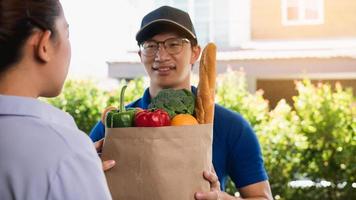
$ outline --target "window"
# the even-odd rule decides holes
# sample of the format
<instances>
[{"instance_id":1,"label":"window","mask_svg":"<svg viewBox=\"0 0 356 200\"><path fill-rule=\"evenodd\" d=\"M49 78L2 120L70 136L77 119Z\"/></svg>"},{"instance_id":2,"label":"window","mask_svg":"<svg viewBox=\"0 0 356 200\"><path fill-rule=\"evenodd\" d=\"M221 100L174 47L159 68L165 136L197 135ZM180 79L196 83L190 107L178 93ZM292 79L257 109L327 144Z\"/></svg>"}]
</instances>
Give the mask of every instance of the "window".
<instances>
[{"instance_id":1,"label":"window","mask_svg":"<svg viewBox=\"0 0 356 200\"><path fill-rule=\"evenodd\" d=\"M324 0L282 0L282 5L281 3L282 11L282 24L287 26L290 25L311 25L322 24L324 20Z\"/></svg>"},{"instance_id":2,"label":"window","mask_svg":"<svg viewBox=\"0 0 356 200\"><path fill-rule=\"evenodd\" d=\"M219 50L223 50L232 49L238 47L240 44L249 39L250 35L249 22L249 18L244 16L249 16L249 12L241 12L244 10L249 10L249 3L245 0L221 0L217 1L213 0L154 0L156 7L162 5L170 5L186 11L189 13L193 21L196 33L198 37L198 41L201 46L205 46L209 42L213 41L219 46Z\"/></svg>"},{"instance_id":3,"label":"window","mask_svg":"<svg viewBox=\"0 0 356 200\"><path fill-rule=\"evenodd\" d=\"M210 7L210 1L199 0L195 0L194 2L194 6L192 19L194 22L195 27L198 38L200 44L205 44L213 40L211 31L212 25L212 19L211 21L212 13Z\"/></svg>"}]
</instances>

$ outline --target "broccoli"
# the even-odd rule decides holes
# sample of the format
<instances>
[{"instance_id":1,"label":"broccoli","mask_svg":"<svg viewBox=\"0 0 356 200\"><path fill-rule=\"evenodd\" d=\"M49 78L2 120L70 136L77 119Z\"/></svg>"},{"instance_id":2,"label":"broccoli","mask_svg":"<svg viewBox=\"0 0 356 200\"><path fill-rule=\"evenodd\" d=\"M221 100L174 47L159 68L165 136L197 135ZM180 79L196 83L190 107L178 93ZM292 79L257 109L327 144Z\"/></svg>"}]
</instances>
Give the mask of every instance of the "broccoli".
<instances>
[{"instance_id":1,"label":"broccoli","mask_svg":"<svg viewBox=\"0 0 356 200\"><path fill-rule=\"evenodd\" d=\"M164 89L160 91L156 97L152 99L150 104L148 108L153 109L159 109L157 108L163 109L168 113L171 118L178 114L189 114L193 115L194 114L195 102L195 97L189 90L183 89L178 90L170 89Z\"/></svg>"}]
</instances>

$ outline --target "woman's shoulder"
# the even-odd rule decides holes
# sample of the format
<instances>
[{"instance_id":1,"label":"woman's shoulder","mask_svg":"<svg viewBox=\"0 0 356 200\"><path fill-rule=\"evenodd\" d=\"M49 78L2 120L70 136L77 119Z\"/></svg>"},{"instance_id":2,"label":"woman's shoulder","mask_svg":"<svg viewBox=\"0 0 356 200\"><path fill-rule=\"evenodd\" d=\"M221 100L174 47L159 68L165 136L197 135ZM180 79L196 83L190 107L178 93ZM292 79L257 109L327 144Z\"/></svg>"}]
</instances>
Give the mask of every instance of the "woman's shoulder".
<instances>
[{"instance_id":1,"label":"woman's shoulder","mask_svg":"<svg viewBox=\"0 0 356 200\"><path fill-rule=\"evenodd\" d=\"M83 132L77 128L76 124L65 124L55 123L52 121L48 121L44 119L32 117L25 117L15 116L8 119L10 123L6 125L2 126L8 133L8 137L12 137L16 142L22 144L15 145L21 147L41 151L45 151L50 148L54 156L57 152L62 152L75 151L79 150L84 149L89 145L93 145L91 141L87 135Z\"/></svg>"},{"instance_id":2,"label":"woman's shoulder","mask_svg":"<svg viewBox=\"0 0 356 200\"><path fill-rule=\"evenodd\" d=\"M58 165L59 161L71 156L79 154L96 154L92 143L86 134L72 127L63 126L50 124L44 120L32 117L23 117L15 116L1 121L0 124L3 127L0 135L0 153L5 155L0 157L6 160L6 152L11 152L11 159L9 156L7 162L15 161L20 165L28 166L29 168L33 167L40 166L44 169L52 168ZM18 123L10 123L6 124L4 123L16 121Z\"/></svg>"}]
</instances>

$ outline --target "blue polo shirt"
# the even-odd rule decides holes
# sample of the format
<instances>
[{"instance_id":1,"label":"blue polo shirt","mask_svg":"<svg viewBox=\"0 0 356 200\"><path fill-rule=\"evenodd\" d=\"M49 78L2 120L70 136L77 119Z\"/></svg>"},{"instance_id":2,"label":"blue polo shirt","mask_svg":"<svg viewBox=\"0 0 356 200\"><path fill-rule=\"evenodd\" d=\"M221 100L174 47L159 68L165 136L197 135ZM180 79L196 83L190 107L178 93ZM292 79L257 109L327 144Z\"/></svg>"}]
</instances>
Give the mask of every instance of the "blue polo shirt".
<instances>
[{"instance_id":1,"label":"blue polo shirt","mask_svg":"<svg viewBox=\"0 0 356 200\"><path fill-rule=\"evenodd\" d=\"M237 188L240 188L252 184L267 180L268 179L263 160L258 140L254 132L248 122L239 114L216 104L215 107L215 111L213 129L213 164L220 181L222 190L224 190L228 176L230 176ZM146 89L142 97L128 105L127 107L139 107L145 109L147 109L151 101L149 89ZM99 121L90 133L91 140L96 141L102 139L105 133L105 128L102 122ZM192 92L196 95L196 88L192 86Z\"/></svg>"}]
</instances>

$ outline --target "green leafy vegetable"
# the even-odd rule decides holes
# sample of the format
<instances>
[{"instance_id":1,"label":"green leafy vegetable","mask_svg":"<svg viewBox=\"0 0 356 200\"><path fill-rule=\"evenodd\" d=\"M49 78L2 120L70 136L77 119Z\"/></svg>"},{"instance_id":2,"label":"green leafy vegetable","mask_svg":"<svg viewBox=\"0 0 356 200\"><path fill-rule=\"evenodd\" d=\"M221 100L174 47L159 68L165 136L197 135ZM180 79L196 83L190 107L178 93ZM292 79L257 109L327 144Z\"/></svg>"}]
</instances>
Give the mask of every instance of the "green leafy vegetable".
<instances>
[{"instance_id":1,"label":"green leafy vegetable","mask_svg":"<svg viewBox=\"0 0 356 200\"><path fill-rule=\"evenodd\" d=\"M168 113L171 118L178 114L189 114L193 115L194 113L195 101L195 97L189 90L183 89L178 90L170 89L164 89L159 92L157 96L151 100L151 104L149 106L150 109L159 109L157 108L163 109Z\"/></svg>"}]
</instances>

